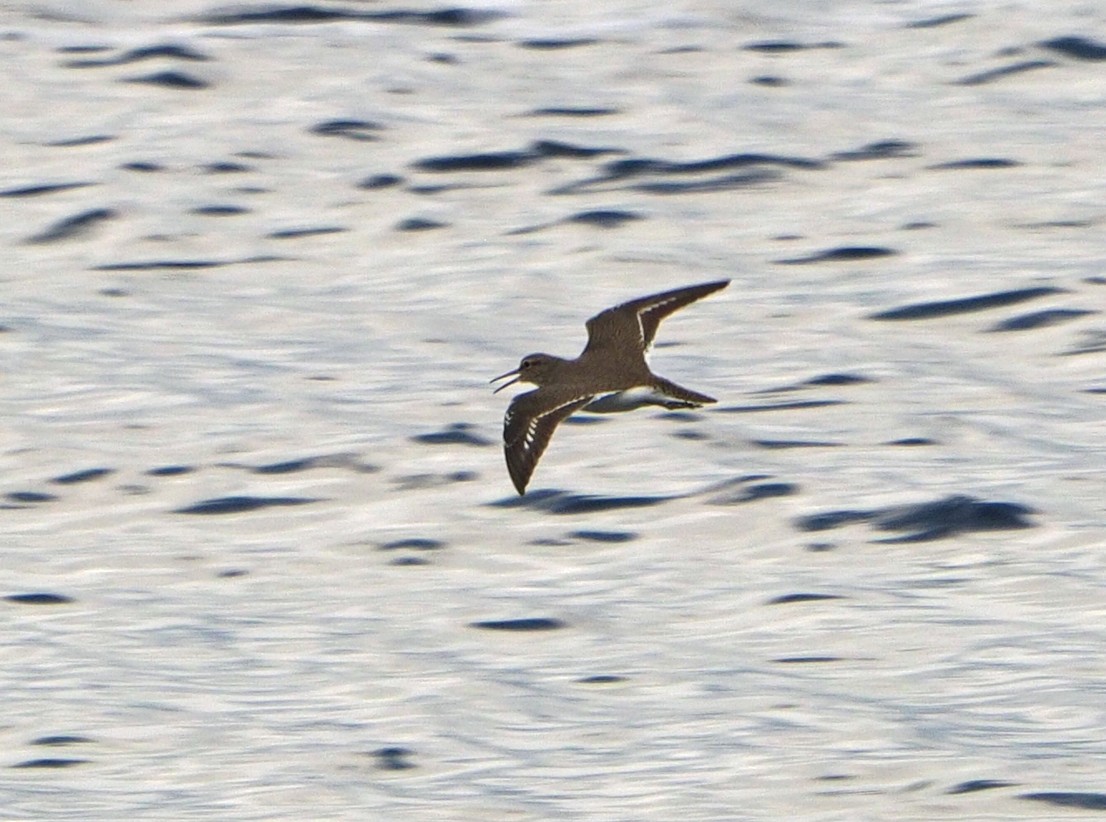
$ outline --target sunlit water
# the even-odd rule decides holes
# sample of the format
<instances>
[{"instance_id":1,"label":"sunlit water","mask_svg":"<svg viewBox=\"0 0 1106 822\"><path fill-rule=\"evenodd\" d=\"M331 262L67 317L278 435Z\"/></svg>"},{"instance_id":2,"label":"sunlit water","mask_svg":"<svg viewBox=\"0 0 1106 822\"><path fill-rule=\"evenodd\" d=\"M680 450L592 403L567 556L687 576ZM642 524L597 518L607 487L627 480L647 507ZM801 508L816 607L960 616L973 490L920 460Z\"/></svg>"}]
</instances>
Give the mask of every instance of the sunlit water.
<instances>
[{"instance_id":1,"label":"sunlit water","mask_svg":"<svg viewBox=\"0 0 1106 822\"><path fill-rule=\"evenodd\" d=\"M42 2L0 12L3 289L3 475L2 818L627 820L1047 818L1106 810L1106 413L1102 140L1106 18L1088 4L778 3L506 3L443 16L431 5L321 4L295 15L182 0L155 4ZM585 343L584 319L629 297L728 276L732 286L665 322L651 363L658 372L721 401L693 415L643 411L561 427L524 500L515 502L498 443L506 398L485 384L534 349L573 357Z\"/></svg>"}]
</instances>

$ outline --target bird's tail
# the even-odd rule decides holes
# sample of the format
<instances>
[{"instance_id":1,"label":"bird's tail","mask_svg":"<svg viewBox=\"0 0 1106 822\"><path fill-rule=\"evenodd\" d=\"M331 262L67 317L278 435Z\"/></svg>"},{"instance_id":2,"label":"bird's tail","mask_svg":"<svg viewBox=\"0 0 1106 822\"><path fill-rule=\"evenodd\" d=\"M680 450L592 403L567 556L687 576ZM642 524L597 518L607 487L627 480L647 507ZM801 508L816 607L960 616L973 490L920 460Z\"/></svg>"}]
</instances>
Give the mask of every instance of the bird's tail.
<instances>
[{"instance_id":1,"label":"bird's tail","mask_svg":"<svg viewBox=\"0 0 1106 822\"><path fill-rule=\"evenodd\" d=\"M664 378L658 377L653 386L671 402L665 401L660 403L669 408L691 408L703 405L717 403L716 399L680 386Z\"/></svg>"}]
</instances>

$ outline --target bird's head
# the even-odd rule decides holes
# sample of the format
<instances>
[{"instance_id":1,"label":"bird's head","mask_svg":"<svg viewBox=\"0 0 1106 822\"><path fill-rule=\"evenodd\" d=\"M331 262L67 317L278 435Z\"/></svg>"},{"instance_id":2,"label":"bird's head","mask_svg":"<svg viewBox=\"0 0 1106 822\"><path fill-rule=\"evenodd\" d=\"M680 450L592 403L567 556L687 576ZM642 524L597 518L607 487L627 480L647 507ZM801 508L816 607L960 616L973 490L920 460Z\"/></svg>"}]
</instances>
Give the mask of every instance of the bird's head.
<instances>
[{"instance_id":1,"label":"bird's head","mask_svg":"<svg viewBox=\"0 0 1106 822\"><path fill-rule=\"evenodd\" d=\"M495 393L517 382L531 383L540 386L550 382L558 367L565 362L563 359L542 353L534 353L523 357L518 368L496 377L491 380L492 383L510 377L515 377L496 388Z\"/></svg>"}]
</instances>

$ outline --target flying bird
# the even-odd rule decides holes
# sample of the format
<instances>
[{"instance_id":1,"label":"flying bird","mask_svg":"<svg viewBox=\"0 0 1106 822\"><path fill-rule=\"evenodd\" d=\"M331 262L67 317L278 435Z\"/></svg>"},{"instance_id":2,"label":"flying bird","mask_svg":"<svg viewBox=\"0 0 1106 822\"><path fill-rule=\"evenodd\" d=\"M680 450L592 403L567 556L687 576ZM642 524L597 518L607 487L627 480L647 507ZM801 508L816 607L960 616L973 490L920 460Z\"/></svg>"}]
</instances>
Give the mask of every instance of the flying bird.
<instances>
[{"instance_id":1,"label":"flying bird","mask_svg":"<svg viewBox=\"0 0 1106 822\"><path fill-rule=\"evenodd\" d=\"M627 411L650 405L674 409L692 408L717 401L712 397L684 388L651 372L646 360L661 321L677 310L727 286L729 279L676 289L636 299L605 310L587 320L588 342L580 356L570 360L542 353L525 355L518 368L494 378L493 383L513 376L493 393L517 382L536 384L538 388L514 397L504 417L504 449L509 476L520 495L524 494L532 474L559 423L577 411L607 413Z\"/></svg>"}]
</instances>

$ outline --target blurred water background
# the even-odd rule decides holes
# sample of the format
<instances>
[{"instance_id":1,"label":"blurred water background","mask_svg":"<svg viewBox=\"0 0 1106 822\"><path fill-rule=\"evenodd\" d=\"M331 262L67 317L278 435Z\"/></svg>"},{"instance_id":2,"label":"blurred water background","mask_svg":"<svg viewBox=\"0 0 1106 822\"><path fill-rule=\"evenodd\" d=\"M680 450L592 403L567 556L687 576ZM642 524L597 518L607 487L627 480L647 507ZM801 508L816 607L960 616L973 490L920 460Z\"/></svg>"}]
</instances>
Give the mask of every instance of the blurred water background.
<instances>
[{"instance_id":1,"label":"blurred water background","mask_svg":"<svg viewBox=\"0 0 1106 822\"><path fill-rule=\"evenodd\" d=\"M462 7L351 0L298 5L38 1L0 8L0 168L2 481L0 819L961 820L1076 817L1106 810L1106 434L1104 176L1106 13L1089 2L514 2ZM721 400L697 414L642 412L561 428L524 499L515 500L498 447L505 400L485 384L534 349L575 356L591 314L630 297L722 277L733 285L665 322L652 363L658 372Z\"/></svg>"}]
</instances>

